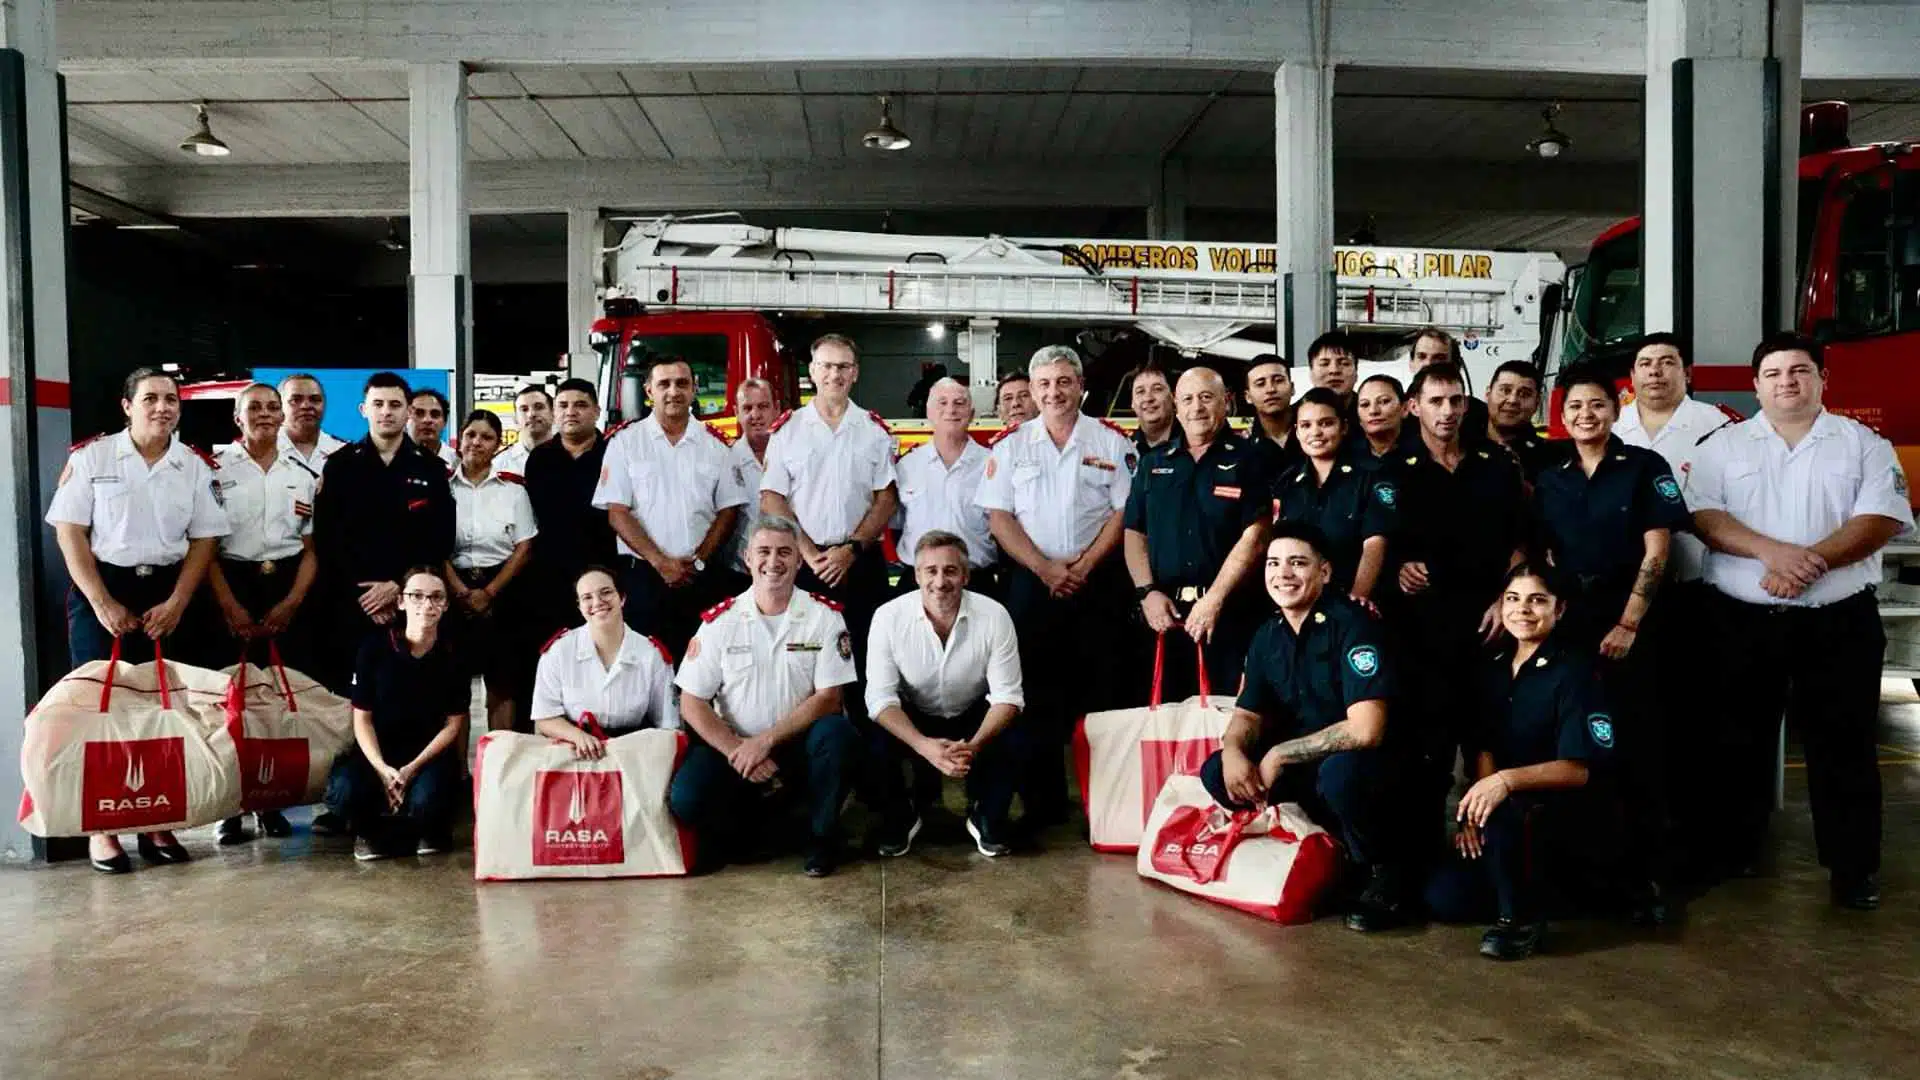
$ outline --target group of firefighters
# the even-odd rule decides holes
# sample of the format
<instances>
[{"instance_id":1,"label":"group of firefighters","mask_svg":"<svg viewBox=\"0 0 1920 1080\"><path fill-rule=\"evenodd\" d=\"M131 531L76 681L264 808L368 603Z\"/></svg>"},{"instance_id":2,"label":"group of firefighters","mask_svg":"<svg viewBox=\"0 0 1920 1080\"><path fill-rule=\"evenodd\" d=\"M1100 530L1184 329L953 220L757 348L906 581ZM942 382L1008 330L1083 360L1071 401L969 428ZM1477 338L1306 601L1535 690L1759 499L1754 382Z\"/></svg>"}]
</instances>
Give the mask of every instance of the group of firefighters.
<instances>
[{"instance_id":1,"label":"group of firefighters","mask_svg":"<svg viewBox=\"0 0 1920 1080\"><path fill-rule=\"evenodd\" d=\"M446 399L385 372L368 379L359 405L369 435L345 444L319 430L327 402L311 376L248 386L234 404L241 439L209 456L178 441L179 386L164 372L137 370L125 383L126 429L76 445L49 511L71 579L70 646L75 665L171 638L168 656L220 666L265 644L354 703L356 745L340 757L316 831L353 832L361 859L446 850L452 842L472 677L485 679L490 728L528 727L597 757L606 737L645 726L685 727L692 742L667 798L710 864L752 854L770 805L804 792L807 874L831 874L842 854L841 807L856 790L876 813L879 856L910 851L947 776L967 784L966 829L983 856L999 856L1070 815L1064 748L1077 716L1144 703L1151 689L1208 684L1238 695L1230 726L1201 779L1224 807L1296 801L1341 840L1352 873L1338 896L1352 928L1371 931L1431 915L1494 920L1481 952L1513 960L1537 949L1546 914L1621 901L1645 924L1673 923L1689 889L1761 870L1781 715L1804 739L1817 844L1838 905L1878 906L1880 799L1874 735L1883 637L1873 602L1881 547L1913 519L1892 447L1862 425L1821 409L1822 347L1791 335L1768 336L1752 352L1758 414L1740 423L1691 397L1685 343L1658 333L1639 344L1625 407L1609 373L1575 365L1557 378L1569 440L1537 437L1542 375L1527 362L1504 363L1477 400L1443 330L1410 340L1411 379L1357 378L1353 346L1337 331L1313 342L1304 394L1278 355L1255 358L1237 395L1211 367L1133 372L1134 434L1083 413L1083 365L1071 347L1047 346L997 387L1002 432L981 447L967 387L946 379L929 388L930 441L901 456L884 421L854 404L857 346L839 334L812 343L810 402L788 412L760 379L736 387L737 439L699 421L691 367L668 357L646 371L649 415L601 434L595 386L527 387L514 403L522 437L504 454L499 417L476 410L443 450ZM104 873L131 869L116 837L91 837L91 858ZM187 861L174 836L140 836L147 862ZM1254 414L1244 433L1227 423L1239 396ZM223 844L249 838L238 818L220 826Z\"/></svg>"}]
</instances>

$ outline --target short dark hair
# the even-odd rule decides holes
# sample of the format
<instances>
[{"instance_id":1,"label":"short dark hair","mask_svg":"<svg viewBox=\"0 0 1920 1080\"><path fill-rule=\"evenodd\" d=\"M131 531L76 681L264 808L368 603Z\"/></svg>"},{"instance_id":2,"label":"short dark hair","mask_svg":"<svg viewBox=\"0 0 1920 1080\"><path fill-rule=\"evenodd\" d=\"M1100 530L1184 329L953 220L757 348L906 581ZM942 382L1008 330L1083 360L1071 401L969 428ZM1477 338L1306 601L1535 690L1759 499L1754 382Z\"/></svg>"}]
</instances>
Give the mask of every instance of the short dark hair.
<instances>
[{"instance_id":1,"label":"short dark hair","mask_svg":"<svg viewBox=\"0 0 1920 1080\"><path fill-rule=\"evenodd\" d=\"M515 399L530 394L539 394L545 398L551 407L553 396L543 384L530 383L522 386L516 393Z\"/></svg>"},{"instance_id":2,"label":"short dark hair","mask_svg":"<svg viewBox=\"0 0 1920 1080\"><path fill-rule=\"evenodd\" d=\"M1316 405L1328 408L1345 422L1345 413L1341 396L1333 390L1323 387L1315 387L1306 391L1294 404L1295 416L1299 416L1299 408L1308 405Z\"/></svg>"},{"instance_id":3,"label":"short dark hair","mask_svg":"<svg viewBox=\"0 0 1920 1080\"><path fill-rule=\"evenodd\" d=\"M579 392L584 394L597 405L598 404L597 389L592 381L581 378L570 378L559 383L555 390L555 394L571 391Z\"/></svg>"},{"instance_id":4,"label":"short dark hair","mask_svg":"<svg viewBox=\"0 0 1920 1080\"><path fill-rule=\"evenodd\" d=\"M1541 580L1546 587L1549 594L1562 601L1568 596L1566 576L1555 567L1544 561L1535 561L1530 559L1521 562L1510 569L1503 583L1502 592L1520 578L1531 577Z\"/></svg>"},{"instance_id":5,"label":"short dark hair","mask_svg":"<svg viewBox=\"0 0 1920 1080\"><path fill-rule=\"evenodd\" d=\"M1393 393L1397 401L1405 402L1407 394L1405 388L1396 377L1383 373L1370 376L1359 383L1356 391L1370 384L1378 382L1387 385Z\"/></svg>"},{"instance_id":6,"label":"short dark hair","mask_svg":"<svg viewBox=\"0 0 1920 1080\"><path fill-rule=\"evenodd\" d=\"M1459 365L1449 361L1429 364L1414 374L1408 386L1408 395L1417 401L1422 391L1429 382L1446 382L1460 385L1464 391L1466 384L1464 374Z\"/></svg>"},{"instance_id":7,"label":"short dark hair","mask_svg":"<svg viewBox=\"0 0 1920 1080\"><path fill-rule=\"evenodd\" d=\"M1317 557L1324 561L1329 559L1330 544L1325 532L1317 525L1305 521L1283 520L1274 524L1269 532L1268 544L1281 540L1296 540L1304 543L1312 549Z\"/></svg>"},{"instance_id":8,"label":"short dark hair","mask_svg":"<svg viewBox=\"0 0 1920 1080\"><path fill-rule=\"evenodd\" d=\"M845 334L835 332L824 334L817 338L809 345L808 354L810 360L821 347L829 345L836 345L846 349L853 357L857 364L859 360L859 349L853 340Z\"/></svg>"},{"instance_id":9,"label":"short dark hair","mask_svg":"<svg viewBox=\"0 0 1920 1080\"><path fill-rule=\"evenodd\" d=\"M924 552L941 548L952 548L960 551L964 563L970 556L968 546L963 538L953 533L937 529L928 531L917 539L913 553L915 561Z\"/></svg>"},{"instance_id":10,"label":"short dark hair","mask_svg":"<svg viewBox=\"0 0 1920 1080\"><path fill-rule=\"evenodd\" d=\"M1031 382L1031 376L1029 372L1023 369L1015 369L1002 374L999 378L996 385L996 396L998 390L1014 382Z\"/></svg>"},{"instance_id":11,"label":"short dark hair","mask_svg":"<svg viewBox=\"0 0 1920 1080\"><path fill-rule=\"evenodd\" d=\"M1125 376L1125 383L1130 388L1141 376L1154 375L1160 377L1166 384L1171 392L1176 380L1175 374L1157 361L1148 361L1137 366L1128 371Z\"/></svg>"},{"instance_id":12,"label":"short dark hair","mask_svg":"<svg viewBox=\"0 0 1920 1080\"><path fill-rule=\"evenodd\" d=\"M177 393L179 386L179 378L174 374L154 366L142 366L131 372L126 378L123 384L123 400L132 402L141 382L151 378L163 378L173 383Z\"/></svg>"},{"instance_id":13,"label":"short dark hair","mask_svg":"<svg viewBox=\"0 0 1920 1080\"><path fill-rule=\"evenodd\" d=\"M695 378L692 364L682 355L655 355L647 362L646 373L647 383L651 383L653 372L663 366L683 366L687 368L690 380Z\"/></svg>"},{"instance_id":14,"label":"short dark hair","mask_svg":"<svg viewBox=\"0 0 1920 1080\"><path fill-rule=\"evenodd\" d=\"M500 419L494 412L484 409L475 409L468 413L458 429L462 432L476 422L481 422L490 427L498 437L503 437L504 429Z\"/></svg>"},{"instance_id":15,"label":"short dark hair","mask_svg":"<svg viewBox=\"0 0 1920 1080\"><path fill-rule=\"evenodd\" d=\"M1657 345L1665 345L1674 348L1679 354L1683 369L1691 369L1693 364L1690 347L1677 333L1663 331L1658 331L1642 335L1635 344L1633 350L1635 357L1642 349Z\"/></svg>"},{"instance_id":16,"label":"short dark hair","mask_svg":"<svg viewBox=\"0 0 1920 1080\"><path fill-rule=\"evenodd\" d=\"M1527 360L1509 360L1499 365L1494 371L1490 383L1498 380L1501 375L1512 374L1532 382L1538 390L1543 384L1543 378L1539 369Z\"/></svg>"},{"instance_id":17,"label":"short dark hair","mask_svg":"<svg viewBox=\"0 0 1920 1080\"><path fill-rule=\"evenodd\" d=\"M1322 334L1312 341L1307 352L1309 363L1324 351L1336 349L1352 356L1354 352L1351 337L1341 330L1333 330Z\"/></svg>"},{"instance_id":18,"label":"short dark hair","mask_svg":"<svg viewBox=\"0 0 1920 1080\"><path fill-rule=\"evenodd\" d=\"M1588 386L1599 388L1612 400L1618 401L1615 383L1599 365L1581 362L1569 365L1560 372L1555 381L1555 388L1564 394L1577 387Z\"/></svg>"},{"instance_id":19,"label":"short dark hair","mask_svg":"<svg viewBox=\"0 0 1920 1080\"><path fill-rule=\"evenodd\" d=\"M1451 333L1437 326L1429 325L1413 331L1406 337L1405 342L1410 351L1422 338L1432 338L1446 342L1448 359L1457 362L1459 358L1459 344Z\"/></svg>"},{"instance_id":20,"label":"short dark hair","mask_svg":"<svg viewBox=\"0 0 1920 1080\"><path fill-rule=\"evenodd\" d=\"M407 400L411 400L412 392L408 384L402 377L391 371L380 371L372 374L363 382L362 399L370 391L376 389L398 389Z\"/></svg>"},{"instance_id":21,"label":"short dark hair","mask_svg":"<svg viewBox=\"0 0 1920 1080\"><path fill-rule=\"evenodd\" d=\"M447 587L446 579L440 568L425 564L417 564L408 568L401 576L398 583L404 588L406 582L415 576L422 575L430 576L441 582L443 587Z\"/></svg>"},{"instance_id":22,"label":"short dark hair","mask_svg":"<svg viewBox=\"0 0 1920 1080\"><path fill-rule=\"evenodd\" d=\"M1752 355L1752 372L1757 375L1763 360L1769 355L1780 352L1797 351L1806 353L1820 372L1825 372L1824 348L1816 339L1790 331L1781 331L1767 334L1756 346Z\"/></svg>"},{"instance_id":23,"label":"short dark hair","mask_svg":"<svg viewBox=\"0 0 1920 1080\"><path fill-rule=\"evenodd\" d=\"M320 389L323 400L325 396L325 387L315 375L309 372L301 371L286 375L280 380L276 388L284 387L287 383L298 380L303 380L313 382Z\"/></svg>"},{"instance_id":24,"label":"short dark hair","mask_svg":"<svg viewBox=\"0 0 1920 1080\"><path fill-rule=\"evenodd\" d=\"M408 398L409 405L423 397L429 397L437 401L444 415L450 415L451 411L449 402L446 395L436 389L424 387L410 391Z\"/></svg>"},{"instance_id":25,"label":"short dark hair","mask_svg":"<svg viewBox=\"0 0 1920 1080\"><path fill-rule=\"evenodd\" d=\"M1288 369L1289 381L1291 381L1290 366L1285 358L1276 353L1269 352L1257 354L1248 361L1247 366L1248 371L1260 366L1276 364Z\"/></svg>"}]
</instances>

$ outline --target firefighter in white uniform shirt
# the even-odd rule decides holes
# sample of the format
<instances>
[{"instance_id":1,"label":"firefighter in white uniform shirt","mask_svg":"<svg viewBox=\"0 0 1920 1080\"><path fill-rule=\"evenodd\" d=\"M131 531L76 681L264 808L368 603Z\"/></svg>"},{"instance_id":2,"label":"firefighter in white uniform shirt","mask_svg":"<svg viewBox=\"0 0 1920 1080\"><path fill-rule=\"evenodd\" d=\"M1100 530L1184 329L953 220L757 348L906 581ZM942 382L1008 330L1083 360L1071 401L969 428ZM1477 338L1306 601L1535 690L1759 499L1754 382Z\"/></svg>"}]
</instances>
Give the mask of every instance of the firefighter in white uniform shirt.
<instances>
[{"instance_id":1,"label":"firefighter in white uniform shirt","mask_svg":"<svg viewBox=\"0 0 1920 1080\"><path fill-rule=\"evenodd\" d=\"M68 595L69 653L74 666L110 657L116 637L124 637L124 659L135 664L150 659L154 641L168 637L188 619L192 598L215 553L217 539L230 531L210 460L174 438L181 406L176 380L156 369L140 368L126 378L121 405L129 424L123 431L86 440L73 448L46 516L56 536L72 586ZM114 836L91 836L90 855L94 868L106 873L128 873L132 864ZM141 834L140 854L152 863L185 862L189 856L170 833Z\"/></svg>"},{"instance_id":2,"label":"firefighter in white uniform shirt","mask_svg":"<svg viewBox=\"0 0 1920 1080\"><path fill-rule=\"evenodd\" d=\"M243 390L236 400L234 419L245 440L219 447L217 476L232 531L219 541L219 556L211 565L207 583L227 630L237 641L235 652L245 651L252 664L269 663L268 641L273 641L283 663L299 672L311 671L306 620L297 617L318 572L311 539L312 506L318 475L298 458L278 448L283 418L280 393L271 385L256 383ZM291 827L278 811L257 812L260 829L273 838L291 836ZM221 844L236 844L250 839L241 816L223 821L217 835Z\"/></svg>"},{"instance_id":3,"label":"firefighter in white uniform shirt","mask_svg":"<svg viewBox=\"0 0 1920 1080\"><path fill-rule=\"evenodd\" d=\"M536 674L531 709L536 733L571 745L579 759L604 757L604 740L585 728L588 716L604 736L614 736L648 727L675 729L680 726L673 668L664 645L629 628L623 618L624 594L610 569L593 565L580 574L573 589L585 625L556 634L542 651Z\"/></svg>"},{"instance_id":4,"label":"firefighter in white uniform shirt","mask_svg":"<svg viewBox=\"0 0 1920 1080\"><path fill-rule=\"evenodd\" d=\"M315 475L323 475L325 462L332 453L348 444L344 441L322 430L326 406L325 392L317 378L309 373L296 373L282 379L277 389L282 401L285 422L276 441L280 452L291 455L310 468Z\"/></svg>"},{"instance_id":5,"label":"firefighter in white uniform shirt","mask_svg":"<svg viewBox=\"0 0 1920 1080\"><path fill-rule=\"evenodd\" d=\"M774 426L760 489L761 511L798 523L803 564L799 577L800 588L818 591L843 606L855 644L856 663L862 662L872 612L888 598L887 570L879 542L898 505L895 483L893 435L876 413L859 408L849 396L859 374L857 351L851 339L831 333L813 342L809 371L817 392L809 404L784 415ZM865 706L857 697L847 707L858 718Z\"/></svg>"},{"instance_id":6,"label":"firefighter in white uniform shirt","mask_svg":"<svg viewBox=\"0 0 1920 1080\"><path fill-rule=\"evenodd\" d=\"M1782 715L1803 741L1817 854L1829 872L1833 903L1862 911L1878 908L1882 811L1876 734L1884 634L1873 594L1881 576L1880 548L1913 522L1906 480L1891 445L1864 425L1822 409L1825 368L1821 344L1795 334L1775 334L1763 340L1752 355L1759 415L1714 434L1694 457L1685 496L1709 548L1704 579L1713 590L1711 646L1720 654L1722 739L1705 774L1726 785L1714 803L1724 814L1716 844L1731 874L1746 876L1760 865L1773 798L1778 725Z\"/></svg>"},{"instance_id":7,"label":"firefighter in white uniform shirt","mask_svg":"<svg viewBox=\"0 0 1920 1080\"><path fill-rule=\"evenodd\" d=\"M449 480L455 506L455 543L447 569L456 656L465 675L485 679L488 730L511 730L517 726L531 686L536 642L529 640L530 610L520 578L527 567L538 526L522 479L492 468L503 432L498 416L487 410L474 410L467 418L460 435L461 463Z\"/></svg>"},{"instance_id":8,"label":"firefighter in white uniform shirt","mask_svg":"<svg viewBox=\"0 0 1920 1080\"><path fill-rule=\"evenodd\" d=\"M668 798L671 810L701 841L701 866L707 869L751 835L765 835L769 829L759 799L775 785L805 787L810 836L803 867L809 877L825 877L837 867L840 851L840 816L860 757L860 739L844 712L843 690L855 681L852 645L843 617L833 604L793 586L801 558L798 525L774 514L761 518L750 545L753 588L707 611L677 676L682 721L698 738L675 773Z\"/></svg>"},{"instance_id":9,"label":"firefighter in white uniform shirt","mask_svg":"<svg viewBox=\"0 0 1920 1080\"><path fill-rule=\"evenodd\" d=\"M621 426L608 442L600 482L592 497L592 506L606 510L626 566L627 620L637 631L664 641L676 657L681 655L699 623L699 613L725 595L723 549L742 505L751 498L736 472L724 437L694 417L695 389L691 366L682 359L657 360L648 371L647 388L654 412L636 423Z\"/></svg>"},{"instance_id":10,"label":"firefighter in white uniform shirt","mask_svg":"<svg viewBox=\"0 0 1920 1080\"><path fill-rule=\"evenodd\" d=\"M459 466L457 447L447 444L443 437L445 428L450 418L450 406L444 394L431 388L420 388L412 391L409 398L409 435L419 447L442 461L451 472Z\"/></svg>"},{"instance_id":11,"label":"firefighter in white uniform shirt","mask_svg":"<svg viewBox=\"0 0 1920 1080\"><path fill-rule=\"evenodd\" d=\"M958 535L965 543L970 570L967 587L988 596L997 595L994 570L999 554L988 525L988 512L979 506L976 498L989 453L968 434L974 413L968 389L953 378L942 378L930 388L926 415L934 427L930 440L901 456L894 466L899 482L900 509L895 519L900 528L898 551L910 561L921 537L937 530ZM901 592L916 591L911 564L901 577Z\"/></svg>"},{"instance_id":12,"label":"firefighter in white uniform shirt","mask_svg":"<svg viewBox=\"0 0 1920 1080\"><path fill-rule=\"evenodd\" d=\"M750 585L751 575L747 565L747 548L760 514L760 486L765 470L765 458L773 424L779 412L774 386L767 379L749 378L741 381L736 390L735 405L740 432L730 451L733 464L739 475L737 481L748 493L747 502L742 506L734 527L734 539L729 545L729 594L736 593Z\"/></svg>"},{"instance_id":13,"label":"firefighter in white uniform shirt","mask_svg":"<svg viewBox=\"0 0 1920 1080\"><path fill-rule=\"evenodd\" d=\"M1004 431L995 439L976 499L988 511L993 537L1014 562L1002 592L1020 635L1031 752L1021 791L1028 825L1043 826L1067 819L1064 747L1073 717L1107 706L1109 673L1120 655L1129 584L1119 552L1124 510L1138 462L1133 444L1118 427L1080 413L1084 385L1081 360L1071 347L1055 345L1038 349L1028 365L1041 416Z\"/></svg>"},{"instance_id":14,"label":"firefighter in white uniform shirt","mask_svg":"<svg viewBox=\"0 0 1920 1080\"><path fill-rule=\"evenodd\" d=\"M555 421L553 399L544 386L529 383L518 391L515 401L517 436L513 444L496 455L493 466L496 471L511 473L524 479L528 454L553 436Z\"/></svg>"},{"instance_id":15,"label":"firefighter in white uniform shirt","mask_svg":"<svg viewBox=\"0 0 1920 1080\"><path fill-rule=\"evenodd\" d=\"M893 599L876 611L869 644L865 702L876 724L874 755L884 813L877 853L887 858L905 855L920 831L924 810L939 800L942 776L965 779L968 804L965 824L980 853L993 858L1009 853L1004 830L1025 748L1016 720L1024 703L1018 641L1012 621L1003 605L968 588L969 558L966 540L952 533L934 529L919 536L914 548L916 591ZM902 769L912 766L912 788L902 786Z\"/></svg>"}]
</instances>

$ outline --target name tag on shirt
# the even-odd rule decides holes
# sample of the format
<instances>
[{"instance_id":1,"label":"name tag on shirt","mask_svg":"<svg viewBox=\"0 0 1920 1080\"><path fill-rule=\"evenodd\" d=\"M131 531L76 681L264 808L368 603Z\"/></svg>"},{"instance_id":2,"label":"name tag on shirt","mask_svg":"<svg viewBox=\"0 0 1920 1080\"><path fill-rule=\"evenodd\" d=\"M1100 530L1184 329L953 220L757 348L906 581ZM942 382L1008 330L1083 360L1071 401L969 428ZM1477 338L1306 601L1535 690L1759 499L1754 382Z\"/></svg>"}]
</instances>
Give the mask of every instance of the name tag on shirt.
<instances>
[{"instance_id":1,"label":"name tag on shirt","mask_svg":"<svg viewBox=\"0 0 1920 1080\"><path fill-rule=\"evenodd\" d=\"M727 647L725 651L727 655L750 654L752 650L750 646L744 645L734 645Z\"/></svg>"},{"instance_id":2,"label":"name tag on shirt","mask_svg":"<svg viewBox=\"0 0 1920 1080\"><path fill-rule=\"evenodd\" d=\"M1082 464L1106 471L1117 471L1117 465L1111 461L1091 456L1083 458Z\"/></svg>"},{"instance_id":3,"label":"name tag on shirt","mask_svg":"<svg viewBox=\"0 0 1920 1080\"><path fill-rule=\"evenodd\" d=\"M1216 485L1213 489L1214 496L1222 499L1237 500L1242 497L1242 490L1239 486Z\"/></svg>"},{"instance_id":4,"label":"name tag on shirt","mask_svg":"<svg viewBox=\"0 0 1920 1080\"><path fill-rule=\"evenodd\" d=\"M1170 467L1155 467L1150 470L1152 475L1171 475L1176 471Z\"/></svg>"},{"instance_id":5,"label":"name tag on shirt","mask_svg":"<svg viewBox=\"0 0 1920 1080\"><path fill-rule=\"evenodd\" d=\"M788 642L785 647L786 652L819 652L823 647L817 643L793 642Z\"/></svg>"}]
</instances>

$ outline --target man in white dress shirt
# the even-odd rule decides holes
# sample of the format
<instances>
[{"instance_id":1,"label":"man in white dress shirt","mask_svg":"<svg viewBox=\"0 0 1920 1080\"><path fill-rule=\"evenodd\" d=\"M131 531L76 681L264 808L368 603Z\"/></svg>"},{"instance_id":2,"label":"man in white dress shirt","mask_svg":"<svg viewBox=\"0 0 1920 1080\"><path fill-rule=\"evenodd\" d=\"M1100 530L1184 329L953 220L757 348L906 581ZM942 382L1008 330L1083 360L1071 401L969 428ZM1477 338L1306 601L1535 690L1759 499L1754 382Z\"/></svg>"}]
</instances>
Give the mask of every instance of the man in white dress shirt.
<instances>
[{"instance_id":1,"label":"man in white dress shirt","mask_svg":"<svg viewBox=\"0 0 1920 1080\"><path fill-rule=\"evenodd\" d=\"M326 460L334 452L348 443L323 431L326 403L324 388L313 374L295 373L282 379L277 389L283 405L284 422L278 437L278 448L283 453L290 453L317 475L323 474Z\"/></svg>"},{"instance_id":2,"label":"man in white dress shirt","mask_svg":"<svg viewBox=\"0 0 1920 1080\"><path fill-rule=\"evenodd\" d=\"M1121 557L1122 515L1138 463L1136 449L1121 428L1079 412L1085 386L1081 360L1071 347L1055 345L1037 350L1028 367L1042 412L1039 418L1006 430L995 438L976 502L988 511L993 538L1013 561L1004 590L1007 607L1020 635L1032 750L1021 788L1027 828L1065 821L1068 813L1064 749L1074 717L1109 705L1111 679L1101 678L1121 657L1129 586Z\"/></svg>"},{"instance_id":3,"label":"man in white dress shirt","mask_svg":"<svg viewBox=\"0 0 1920 1080\"><path fill-rule=\"evenodd\" d=\"M1859 910L1878 908L1882 805L1876 743L1880 671L1886 641L1873 593L1881 578L1880 549L1913 520L1906 480L1891 445L1864 425L1822 409L1825 363L1819 342L1785 332L1766 337L1753 352L1754 382L1762 413L1713 435L1694 457L1685 496L1707 546L1704 580L1714 590L1711 646L1720 653L1722 739L1710 771L1726 784L1716 803L1723 814L1719 845L1731 874L1749 874L1760 861L1772 805L1778 727L1782 714L1803 740L1816 845L1836 905Z\"/></svg>"},{"instance_id":4,"label":"man in white dress shirt","mask_svg":"<svg viewBox=\"0 0 1920 1080\"><path fill-rule=\"evenodd\" d=\"M915 591L911 562L920 539L935 530L956 534L965 542L969 572L967 587L986 595L996 595L994 572L999 553L990 533L987 511L977 506L976 497L989 455L987 449L972 438L968 430L975 414L967 387L952 378L942 378L930 388L926 415L934 427L930 440L905 454L894 464L899 484L900 511L894 519L900 530L896 551L910 563L902 575L901 592Z\"/></svg>"},{"instance_id":5,"label":"man in white dress shirt","mask_svg":"<svg viewBox=\"0 0 1920 1080\"><path fill-rule=\"evenodd\" d=\"M905 855L922 828L924 811L939 799L942 776L965 779L968 804L966 827L981 854L995 858L1012 850L1004 841L1006 819L1016 787L1023 746L1013 727L1024 703L1018 638L1004 606L968 588L970 553L963 537L934 529L919 536L914 545L916 591L887 602L876 612L870 636L865 697L868 711L880 729L875 754L883 813L878 853L886 858ZM902 786L902 770L912 765L912 789Z\"/></svg>"},{"instance_id":6,"label":"man in white dress shirt","mask_svg":"<svg viewBox=\"0 0 1920 1080\"><path fill-rule=\"evenodd\" d=\"M524 477L529 453L549 440L554 433L555 419L553 399L544 386L537 384L527 384L518 391L515 401L517 435L514 443L497 454L493 462L493 470Z\"/></svg>"},{"instance_id":7,"label":"man in white dress shirt","mask_svg":"<svg viewBox=\"0 0 1920 1080\"><path fill-rule=\"evenodd\" d=\"M739 474L738 482L749 494L736 522L734 540L728 545L730 592L739 592L751 583L751 574L747 564L747 549L760 514L760 489L772 427L780 412L776 390L768 380L756 377L742 380L735 392L735 407L739 425L739 434L731 449L733 464Z\"/></svg>"}]
</instances>

